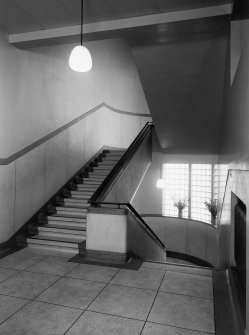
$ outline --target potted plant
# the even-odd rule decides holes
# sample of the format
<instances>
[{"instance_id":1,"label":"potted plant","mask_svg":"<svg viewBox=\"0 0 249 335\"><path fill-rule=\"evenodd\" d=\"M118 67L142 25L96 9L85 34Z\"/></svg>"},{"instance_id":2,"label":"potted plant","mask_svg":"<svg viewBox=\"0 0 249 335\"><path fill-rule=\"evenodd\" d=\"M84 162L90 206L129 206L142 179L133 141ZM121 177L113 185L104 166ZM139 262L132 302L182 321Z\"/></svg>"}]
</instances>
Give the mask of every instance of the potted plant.
<instances>
[{"instance_id":1,"label":"potted plant","mask_svg":"<svg viewBox=\"0 0 249 335\"><path fill-rule=\"evenodd\" d=\"M216 198L215 200L210 199L212 200L206 201L204 203L205 205L209 212L210 212L211 216L211 221L212 225L215 225L216 221L217 213L217 202Z\"/></svg>"},{"instance_id":2,"label":"potted plant","mask_svg":"<svg viewBox=\"0 0 249 335\"><path fill-rule=\"evenodd\" d=\"M187 203L185 198L179 198L178 200L174 201L174 207L177 207L178 211L178 217L181 218L183 217L183 212L184 208L188 207L187 206Z\"/></svg>"}]
</instances>

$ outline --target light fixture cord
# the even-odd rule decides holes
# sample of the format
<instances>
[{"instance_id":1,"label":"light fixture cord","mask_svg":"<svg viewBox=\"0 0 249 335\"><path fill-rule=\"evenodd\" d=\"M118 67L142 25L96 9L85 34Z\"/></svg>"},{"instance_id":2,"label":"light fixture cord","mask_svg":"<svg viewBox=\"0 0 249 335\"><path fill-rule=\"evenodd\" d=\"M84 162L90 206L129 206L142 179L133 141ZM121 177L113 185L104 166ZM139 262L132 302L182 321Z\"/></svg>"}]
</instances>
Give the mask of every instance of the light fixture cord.
<instances>
[{"instance_id":1,"label":"light fixture cord","mask_svg":"<svg viewBox=\"0 0 249 335\"><path fill-rule=\"evenodd\" d=\"M81 46L83 43L83 0L81 0Z\"/></svg>"}]
</instances>

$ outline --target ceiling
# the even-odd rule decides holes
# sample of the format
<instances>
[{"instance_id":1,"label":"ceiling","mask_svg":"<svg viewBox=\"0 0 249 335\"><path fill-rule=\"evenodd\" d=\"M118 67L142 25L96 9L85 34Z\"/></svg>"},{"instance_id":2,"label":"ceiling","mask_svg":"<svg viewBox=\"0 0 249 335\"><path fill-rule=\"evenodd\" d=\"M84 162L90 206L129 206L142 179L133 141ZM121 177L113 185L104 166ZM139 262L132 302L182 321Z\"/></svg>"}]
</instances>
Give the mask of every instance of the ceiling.
<instances>
[{"instance_id":1,"label":"ceiling","mask_svg":"<svg viewBox=\"0 0 249 335\"><path fill-rule=\"evenodd\" d=\"M161 148L166 153L191 154L216 154L218 150L220 119L221 119L223 87L227 40L229 27L227 15L217 12L217 8L222 5L231 4L231 0L84 0L84 23L92 25L93 31L87 31L84 35L85 40L94 40L120 37L125 38L131 47L150 110L152 114ZM78 26L80 22L80 0L0 0L0 27L9 34L9 41L18 47L27 48L47 44L74 42L79 40L79 31ZM197 16L190 18L186 12L197 11ZM167 20L154 23L157 16ZM198 17L198 13L205 11L209 14L202 16ZM209 7L215 8L216 14L212 15ZM53 28L58 28L58 35L54 36ZM179 18L178 12L182 14L180 18L172 21L174 15ZM67 34L71 30L73 34Z\"/></svg>"},{"instance_id":2,"label":"ceiling","mask_svg":"<svg viewBox=\"0 0 249 335\"><path fill-rule=\"evenodd\" d=\"M80 0L0 0L0 27L8 33L13 34L33 31L72 26L80 24ZM103 21L116 20L133 17L163 13L188 9L205 7L219 5L230 2L229 0L84 0L84 23L90 23Z\"/></svg>"}]
</instances>

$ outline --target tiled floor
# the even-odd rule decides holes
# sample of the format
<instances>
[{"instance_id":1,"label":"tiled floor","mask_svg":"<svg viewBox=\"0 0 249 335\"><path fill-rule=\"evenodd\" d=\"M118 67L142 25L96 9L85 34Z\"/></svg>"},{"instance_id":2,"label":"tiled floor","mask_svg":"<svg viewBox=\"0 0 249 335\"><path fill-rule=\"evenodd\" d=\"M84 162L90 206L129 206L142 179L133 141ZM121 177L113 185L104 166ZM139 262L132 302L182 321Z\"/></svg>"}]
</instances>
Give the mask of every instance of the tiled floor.
<instances>
[{"instance_id":1,"label":"tiled floor","mask_svg":"<svg viewBox=\"0 0 249 335\"><path fill-rule=\"evenodd\" d=\"M215 333L214 318L212 270L193 267L175 264L164 264L145 262L138 271L84 264L69 263L67 258L55 257L36 254L21 250L0 260L0 334L37 335L115 335L206 335Z\"/></svg>"}]
</instances>

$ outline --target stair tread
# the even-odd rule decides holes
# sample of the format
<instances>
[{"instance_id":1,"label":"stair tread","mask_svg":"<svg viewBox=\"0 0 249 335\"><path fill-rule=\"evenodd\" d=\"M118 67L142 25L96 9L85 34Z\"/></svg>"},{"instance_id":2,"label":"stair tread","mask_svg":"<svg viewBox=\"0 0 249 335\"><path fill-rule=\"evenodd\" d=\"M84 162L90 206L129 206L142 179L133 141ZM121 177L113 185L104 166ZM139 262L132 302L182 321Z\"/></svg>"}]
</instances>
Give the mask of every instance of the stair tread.
<instances>
[{"instance_id":1,"label":"stair tread","mask_svg":"<svg viewBox=\"0 0 249 335\"><path fill-rule=\"evenodd\" d=\"M66 242L79 244L80 242L78 240L71 237L58 237L52 236L54 237L49 238L49 236L44 236L40 234L34 236L29 238L29 239L36 240L45 240L59 242ZM82 238L82 242L86 241L85 240L85 238Z\"/></svg>"},{"instance_id":2,"label":"stair tread","mask_svg":"<svg viewBox=\"0 0 249 335\"><path fill-rule=\"evenodd\" d=\"M82 222L86 221L86 220L85 216L84 218L72 217L68 217L63 215L57 214L53 214L55 215L51 215L47 216L48 220L55 221L62 221L71 222L73 221L74 223L74 219L77 220L81 220L78 222Z\"/></svg>"},{"instance_id":3,"label":"stair tread","mask_svg":"<svg viewBox=\"0 0 249 335\"><path fill-rule=\"evenodd\" d=\"M51 229L53 231L57 230L60 231L74 231L84 232L86 231L86 227L87 226L83 227L79 225L79 227L74 225L73 227L69 225L68 226L60 225L53 226L52 224L47 224L45 225L39 225L38 228L47 229Z\"/></svg>"},{"instance_id":4,"label":"stair tread","mask_svg":"<svg viewBox=\"0 0 249 335\"><path fill-rule=\"evenodd\" d=\"M86 222L82 223L73 223L65 221L64 222L58 221L49 222L49 223L45 225L48 227L54 228L71 229L82 230L86 230L86 226L87 226Z\"/></svg>"},{"instance_id":5,"label":"stair tread","mask_svg":"<svg viewBox=\"0 0 249 335\"><path fill-rule=\"evenodd\" d=\"M86 213L77 215L73 214L68 214L64 213L66 214L62 213L64 214L57 213L57 214L50 215L53 217L57 217L64 218L62 217L69 218L84 218L87 216L84 214Z\"/></svg>"}]
</instances>

